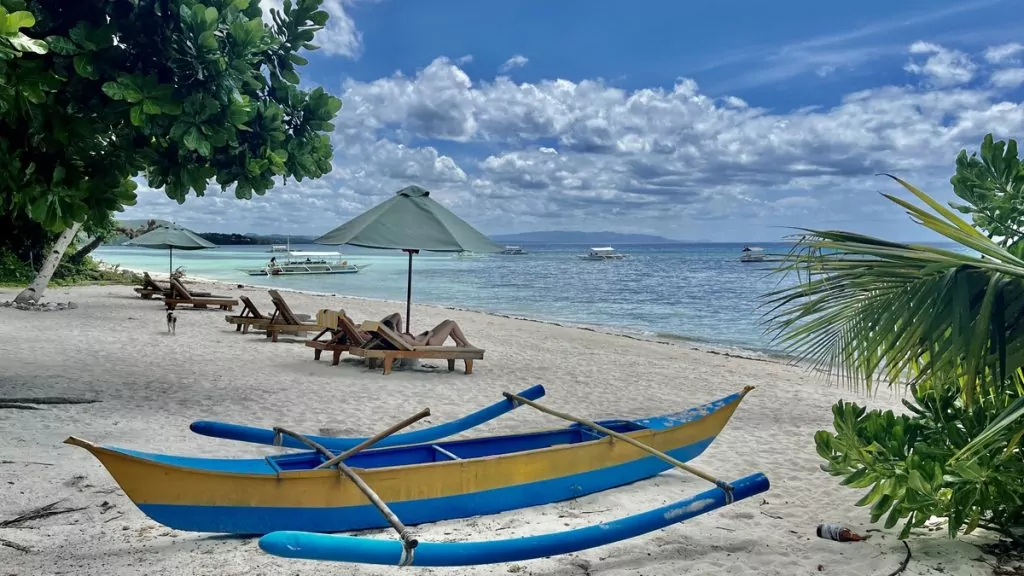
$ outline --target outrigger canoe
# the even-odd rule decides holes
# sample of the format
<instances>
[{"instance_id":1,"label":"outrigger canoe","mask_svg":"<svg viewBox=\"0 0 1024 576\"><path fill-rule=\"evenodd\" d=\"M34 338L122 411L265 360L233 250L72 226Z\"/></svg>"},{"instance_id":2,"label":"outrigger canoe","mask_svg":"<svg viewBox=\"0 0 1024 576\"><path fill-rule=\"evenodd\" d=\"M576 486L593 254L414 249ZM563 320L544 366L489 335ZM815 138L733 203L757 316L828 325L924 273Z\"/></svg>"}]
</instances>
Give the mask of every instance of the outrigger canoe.
<instances>
[{"instance_id":1,"label":"outrigger canoe","mask_svg":"<svg viewBox=\"0 0 1024 576\"><path fill-rule=\"evenodd\" d=\"M71 436L65 442L84 448L98 458L132 501L150 518L171 528L188 531L248 534L265 534L276 531L339 532L395 526L394 515L409 525L488 514L571 499L639 481L653 476L700 455L721 432L749 389L681 412L637 420L613 420L583 425L581 420L565 428L529 433L366 450L330 463L338 469L319 468L333 454L321 446L315 451L275 455L260 459L217 459L163 455L99 445ZM530 400L506 393L506 397L539 408Z\"/></svg>"},{"instance_id":2,"label":"outrigger canoe","mask_svg":"<svg viewBox=\"0 0 1024 576\"><path fill-rule=\"evenodd\" d=\"M374 445L378 448L431 442L455 435L497 418L515 409L519 404L508 399L504 399L496 403L452 421L410 432L395 434L382 439ZM293 448L307 448L304 443L293 437L280 434L278 430L216 421L200 420L192 423L189 428L195 433L206 436L259 444L283 446ZM347 450L367 440L367 438L344 438L309 435L305 436L331 450ZM543 385L536 385L519 392L519 396L532 400L538 399L546 395Z\"/></svg>"}]
</instances>

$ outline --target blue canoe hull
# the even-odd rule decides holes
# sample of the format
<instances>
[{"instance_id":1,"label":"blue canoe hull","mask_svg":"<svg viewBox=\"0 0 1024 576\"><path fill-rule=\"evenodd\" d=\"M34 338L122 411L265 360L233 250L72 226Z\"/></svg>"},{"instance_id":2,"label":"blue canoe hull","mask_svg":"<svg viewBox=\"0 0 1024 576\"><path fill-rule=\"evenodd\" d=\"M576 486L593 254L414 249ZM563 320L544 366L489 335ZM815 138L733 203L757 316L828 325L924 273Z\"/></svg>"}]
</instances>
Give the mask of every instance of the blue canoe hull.
<instances>
[{"instance_id":1,"label":"blue canoe hull","mask_svg":"<svg viewBox=\"0 0 1024 576\"><path fill-rule=\"evenodd\" d=\"M542 535L491 541L444 543L422 542L408 555L399 540L329 535L304 532L276 532L265 535L259 541L260 548L266 552L282 557L385 565L446 566L478 565L528 560L576 552L632 538L679 523L730 504L723 489L713 488L695 496L640 514L589 527ZM769 490L769 481L763 474L757 473L732 482L734 503Z\"/></svg>"},{"instance_id":2,"label":"blue canoe hull","mask_svg":"<svg viewBox=\"0 0 1024 576\"><path fill-rule=\"evenodd\" d=\"M381 448L432 442L466 431L514 410L519 405L509 400L503 400L461 418L438 425L409 432L395 434L385 438L373 446ZM275 432L271 429L215 421L199 420L189 425L192 432L202 435L224 439L267 445L275 445ZM342 451L353 447L366 440L366 437L351 437L345 438L308 435L306 436L331 450ZM536 385L518 393L522 397L532 400L536 400L546 395L543 385ZM276 445L307 450L308 446L289 436L283 436Z\"/></svg>"},{"instance_id":3,"label":"blue canoe hull","mask_svg":"<svg viewBox=\"0 0 1024 576\"><path fill-rule=\"evenodd\" d=\"M629 463L572 476L461 495L401 502L390 502L389 507L408 525L497 513L572 499L629 484L652 477L671 468L668 464L653 456L635 460ZM339 508L210 506L154 504L137 504L147 516L161 524L181 530L250 534L265 534L272 531L297 530L312 532L337 532L342 525L345 531L388 527L386 520L374 506L368 503L362 506L348 506ZM702 454L715 438L709 439L667 452L678 460L689 461Z\"/></svg>"}]
</instances>

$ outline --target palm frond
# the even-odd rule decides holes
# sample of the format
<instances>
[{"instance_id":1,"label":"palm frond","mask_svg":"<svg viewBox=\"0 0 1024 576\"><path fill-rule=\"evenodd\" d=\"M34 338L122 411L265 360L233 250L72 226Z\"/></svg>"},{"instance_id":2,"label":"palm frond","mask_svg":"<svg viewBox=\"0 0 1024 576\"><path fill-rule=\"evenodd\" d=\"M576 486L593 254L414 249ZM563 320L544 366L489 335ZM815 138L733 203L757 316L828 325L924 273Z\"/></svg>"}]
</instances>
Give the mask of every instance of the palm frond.
<instances>
[{"instance_id":1,"label":"palm frond","mask_svg":"<svg viewBox=\"0 0 1024 576\"><path fill-rule=\"evenodd\" d=\"M785 351L853 387L875 388L879 383L913 385L943 377L959 384L963 403L969 406L1000 393L1015 371L1024 365L1024 262L926 194L899 178L889 176L915 195L926 207L889 195L883 195L906 210L912 220L958 245L957 249L891 241L843 231L800 229L794 249L778 258L777 273L797 280L765 294L762 303L767 332ZM972 452L1002 432L1024 422L1024 411L1019 406L1007 412L998 429L971 448Z\"/></svg>"}]
</instances>

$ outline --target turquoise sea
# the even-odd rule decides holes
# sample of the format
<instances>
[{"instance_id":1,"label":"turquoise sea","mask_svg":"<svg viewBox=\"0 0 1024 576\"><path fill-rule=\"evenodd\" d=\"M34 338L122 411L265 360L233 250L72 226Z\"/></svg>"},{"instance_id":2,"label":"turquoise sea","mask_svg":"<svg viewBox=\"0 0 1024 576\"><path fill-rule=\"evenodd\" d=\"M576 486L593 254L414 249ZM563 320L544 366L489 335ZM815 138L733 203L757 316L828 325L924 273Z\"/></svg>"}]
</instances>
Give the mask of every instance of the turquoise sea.
<instances>
[{"instance_id":1,"label":"turquoise sea","mask_svg":"<svg viewBox=\"0 0 1024 576\"><path fill-rule=\"evenodd\" d=\"M778 286L781 279L767 264L740 263L742 244L692 244L618 245L615 249L630 256L627 260L600 262L580 260L576 255L587 252L588 246L574 245L523 244L526 255L487 255L471 257L424 253L414 256L413 302L449 306L574 325L588 326L657 339L685 340L766 351L774 348L760 325L759 295ZM371 265L357 274L279 277L246 276L238 268L259 267L269 259L268 246L224 246L209 250L174 253L174 266L183 266L187 275L224 281L316 292L405 301L408 257L402 252L339 247L350 263ZM166 273L168 269L168 251L129 247L102 247L94 253L99 260L129 268ZM292 250L331 251L337 247L313 245L291 245ZM769 253L787 251L788 244L760 244Z\"/></svg>"}]
</instances>

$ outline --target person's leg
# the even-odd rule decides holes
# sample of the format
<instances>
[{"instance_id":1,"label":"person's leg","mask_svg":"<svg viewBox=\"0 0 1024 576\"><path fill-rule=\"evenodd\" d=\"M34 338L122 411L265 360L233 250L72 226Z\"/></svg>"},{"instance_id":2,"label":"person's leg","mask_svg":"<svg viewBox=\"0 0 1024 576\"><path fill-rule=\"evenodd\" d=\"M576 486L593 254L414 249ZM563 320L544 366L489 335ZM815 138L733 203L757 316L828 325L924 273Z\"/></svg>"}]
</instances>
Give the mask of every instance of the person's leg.
<instances>
[{"instance_id":1,"label":"person's leg","mask_svg":"<svg viewBox=\"0 0 1024 576\"><path fill-rule=\"evenodd\" d=\"M402 325L402 319L400 313L396 312L387 316L381 320L381 323L386 323L391 324L396 332L401 333L403 332Z\"/></svg>"},{"instance_id":2,"label":"person's leg","mask_svg":"<svg viewBox=\"0 0 1024 576\"><path fill-rule=\"evenodd\" d=\"M453 320L445 320L439 324L427 334L426 341L426 345L433 346L442 346L450 336L457 345L463 347L472 347L458 325Z\"/></svg>"}]
</instances>

